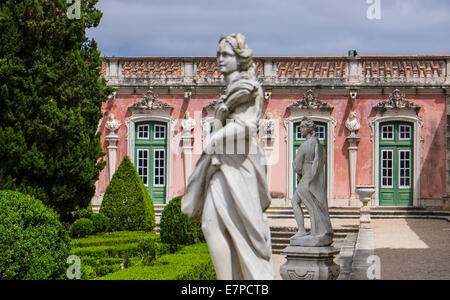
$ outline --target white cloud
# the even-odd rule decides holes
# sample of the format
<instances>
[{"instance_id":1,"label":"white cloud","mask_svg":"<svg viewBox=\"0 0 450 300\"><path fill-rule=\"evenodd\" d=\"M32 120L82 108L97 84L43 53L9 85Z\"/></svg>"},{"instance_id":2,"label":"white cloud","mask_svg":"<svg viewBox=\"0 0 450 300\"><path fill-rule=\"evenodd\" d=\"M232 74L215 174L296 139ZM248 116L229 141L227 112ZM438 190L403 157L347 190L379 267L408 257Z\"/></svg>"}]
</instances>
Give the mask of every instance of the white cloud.
<instances>
[{"instance_id":1,"label":"white cloud","mask_svg":"<svg viewBox=\"0 0 450 300\"><path fill-rule=\"evenodd\" d=\"M231 0L225 1L203 0L101 0L98 6L105 14L99 27L88 33L97 40L104 55L127 56L196 56L215 55L218 40L221 33L241 32L245 34L256 55L267 56L336 55L346 55L348 49L358 49L361 54L449 54L450 4L448 0L382 0L382 20L367 20L366 11L369 6L365 0Z\"/></svg>"}]
</instances>

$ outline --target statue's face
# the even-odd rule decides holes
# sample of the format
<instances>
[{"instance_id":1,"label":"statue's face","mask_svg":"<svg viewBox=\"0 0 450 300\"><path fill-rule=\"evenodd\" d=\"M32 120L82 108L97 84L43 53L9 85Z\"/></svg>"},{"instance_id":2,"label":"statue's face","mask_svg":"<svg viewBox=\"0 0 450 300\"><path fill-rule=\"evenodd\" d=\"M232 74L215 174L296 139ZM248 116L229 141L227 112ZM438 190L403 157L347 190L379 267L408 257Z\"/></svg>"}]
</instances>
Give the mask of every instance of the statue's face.
<instances>
[{"instance_id":1,"label":"statue's face","mask_svg":"<svg viewBox=\"0 0 450 300\"><path fill-rule=\"evenodd\" d=\"M310 128L305 124L301 124L300 127L300 131L303 136L306 137L307 135L308 134L312 132Z\"/></svg>"},{"instance_id":2,"label":"statue's face","mask_svg":"<svg viewBox=\"0 0 450 300\"><path fill-rule=\"evenodd\" d=\"M217 60L219 69L222 74L226 75L238 71L238 59L229 43L225 41L222 41L219 45L219 47L217 55Z\"/></svg>"}]
</instances>

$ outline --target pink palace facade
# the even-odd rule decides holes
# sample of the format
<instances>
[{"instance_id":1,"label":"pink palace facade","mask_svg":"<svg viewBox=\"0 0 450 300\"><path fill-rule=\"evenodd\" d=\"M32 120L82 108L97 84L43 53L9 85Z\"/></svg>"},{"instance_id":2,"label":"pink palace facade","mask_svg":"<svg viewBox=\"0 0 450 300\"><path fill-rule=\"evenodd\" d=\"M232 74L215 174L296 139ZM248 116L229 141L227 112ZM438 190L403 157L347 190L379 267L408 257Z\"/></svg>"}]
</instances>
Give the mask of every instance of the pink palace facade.
<instances>
[{"instance_id":1,"label":"pink palace facade","mask_svg":"<svg viewBox=\"0 0 450 300\"><path fill-rule=\"evenodd\" d=\"M302 117L306 116L315 121L317 134L327 153L326 173L329 207L361 206L355 191L355 185L373 185L376 189L371 206L448 207L449 173L448 129L450 124L450 56L366 56L352 55L336 57L256 57L257 74L265 93L265 115L260 127L259 141L266 154L268 172L267 177L274 203L289 206L295 187L296 176L291 168L296 149L302 144L302 135L296 130ZM107 167L101 172L95 196L92 201L94 209L98 209L110 179L124 157L128 155L135 165L155 204L164 205L172 198L183 194L187 180L209 137L214 113L214 105L225 85L222 77L216 67L216 57L104 57L102 74L116 91L102 107L104 118L100 121L99 129ZM345 124L352 111L361 128L353 136Z\"/></svg>"}]
</instances>

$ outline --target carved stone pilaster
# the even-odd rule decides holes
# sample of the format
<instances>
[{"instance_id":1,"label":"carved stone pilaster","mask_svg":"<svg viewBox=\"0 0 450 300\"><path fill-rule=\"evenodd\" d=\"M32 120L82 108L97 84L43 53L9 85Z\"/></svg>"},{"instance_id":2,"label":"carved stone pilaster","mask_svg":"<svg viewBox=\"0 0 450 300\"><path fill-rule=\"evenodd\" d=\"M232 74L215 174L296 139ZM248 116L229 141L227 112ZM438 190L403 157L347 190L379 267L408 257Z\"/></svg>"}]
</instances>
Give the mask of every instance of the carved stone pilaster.
<instances>
[{"instance_id":1,"label":"carved stone pilaster","mask_svg":"<svg viewBox=\"0 0 450 300\"><path fill-rule=\"evenodd\" d=\"M351 191L350 202L350 206L358 206L359 203L356 200L355 193L356 177L357 157L358 145L360 141L360 138L356 136L352 137L350 135L347 139L347 140L349 144L348 148L349 152L349 156L350 178L350 185Z\"/></svg>"},{"instance_id":2,"label":"carved stone pilaster","mask_svg":"<svg viewBox=\"0 0 450 300\"><path fill-rule=\"evenodd\" d=\"M271 164L272 166L271 160L275 138L274 133L276 122L273 118L272 113L268 113L266 119L260 120L259 126L260 138L265 155L266 159L267 169L267 179L268 185L271 181Z\"/></svg>"},{"instance_id":3,"label":"carved stone pilaster","mask_svg":"<svg viewBox=\"0 0 450 300\"><path fill-rule=\"evenodd\" d=\"M191 136L182 136L182 148L184 159L184 168L185 182L185 186L187 186L189 177L191 175L192 171L191 164L192 166L192 154L193 146L194 136L190 135Z\"/></svg>"},{"instance_id":4,"label":"carved stone pilaster","mask_svg":"<svg viewBox=\"0 0 450 300\"><path fill-rule=\"evenodd\" d=\"M194 130L196 123L194 119L190 118L189 114L187 111L185 118L182 122L183 133L182 138L182 149L184 157L184 166L185 182L185 186L187 186L189 177L191 175L192 155L194 137L192 134L192 130Z\"/></svg>"},{"instance_id":5,"label":"carved stone pilaster","mask_svg":"<svg viewBox=\"0 0 450 300\"><path fill-rule=\"evenodd\" d=\"M114 118L114 114L110 114L109 122L108 120L106 123L106 127L110 132L110 134L104 139L109 142L108 143L108 160L110 180L111 180L114 174L116 169L117 155L117 145L120 139L118 135L115 133L121 126L121 122L117 120Z\"/></svg>"},{"instance_id":6,"label":"carved stone pilaster","mask_svg":"<svg viewBox=\"0 0 450 300\"><path fill-rule=\"evenodd\" d=\"M349 144L348 148L349 152L349 159L350 181L350 206L358 206L359 203L356 201L355 192L356 177L357 157L358 145L361 139L355 134L360 128L360 124L356 116L356 112L351 112L350 115L345 124L347 129L352 133L346 138Z\"/></svg>"}]
</instances>

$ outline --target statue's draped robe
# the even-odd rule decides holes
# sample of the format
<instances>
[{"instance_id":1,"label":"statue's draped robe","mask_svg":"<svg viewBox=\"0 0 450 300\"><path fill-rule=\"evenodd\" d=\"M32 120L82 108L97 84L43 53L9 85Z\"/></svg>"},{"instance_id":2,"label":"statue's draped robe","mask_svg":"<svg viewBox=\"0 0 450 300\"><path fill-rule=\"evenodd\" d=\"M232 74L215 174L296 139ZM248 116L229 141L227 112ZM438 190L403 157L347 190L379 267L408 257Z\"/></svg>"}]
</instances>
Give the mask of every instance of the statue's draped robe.
<instances>
[{"instance_id":1,"label":"statue's draped robe","mask_svg":"<svg viewBox=\"0 0 450 300\"><path fill-rule=\"evenodd\" d=\"M250 136L240 136L253 146L253 153L248 151L243 154L218 154L227 152L218 144L213 154L202 154L191 177L182 200L182 211L191 219L201 221L205 203L214 207L216 212L215 216L205 216L217 218L217 222L223 225L230 238L230 248L233 256L232 269L232 279L257 280L267 280L274 279L275 275L272 254L270 231L267 218L263 212L270 206L270 196L267 186L264 154L256 144L257 125L263 113L263 100L261 87L255 81L240 78L229 85L225 95L221 98L231 111L227 118L235 121L234 126L243 132L247 131Z\"/></svg>"},{"instance_id":2,"label":"statue's draped robe","mask_svg":"<svg viewBox=\"0 0 450 300\"><path fill-rule=\"evenodd\" d=\"M328 209L325 175L325 165L326 157L323 147L320 143L315 134L302 144L297 151L293 166L295 172L302 177L295 192L305 205L310 215L311 225L311 236L319 236L332 233L332 229Z\"/></svg>"}]
</instances>

